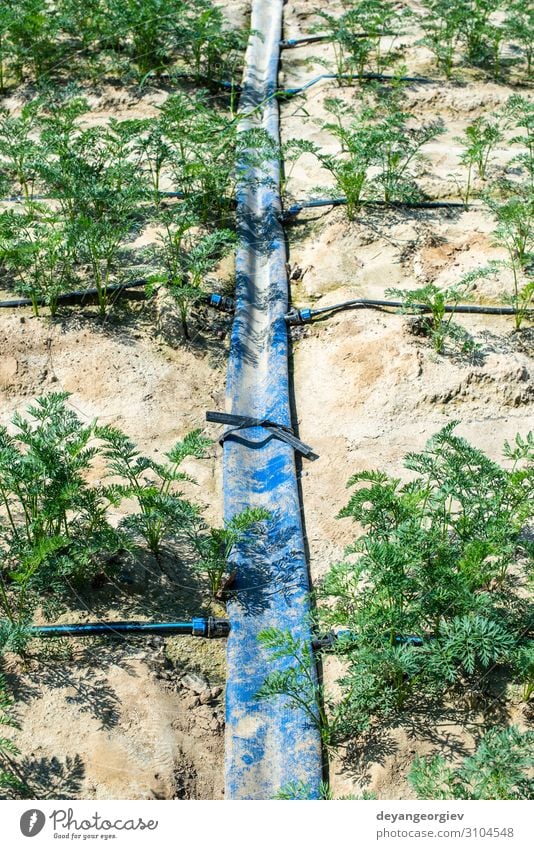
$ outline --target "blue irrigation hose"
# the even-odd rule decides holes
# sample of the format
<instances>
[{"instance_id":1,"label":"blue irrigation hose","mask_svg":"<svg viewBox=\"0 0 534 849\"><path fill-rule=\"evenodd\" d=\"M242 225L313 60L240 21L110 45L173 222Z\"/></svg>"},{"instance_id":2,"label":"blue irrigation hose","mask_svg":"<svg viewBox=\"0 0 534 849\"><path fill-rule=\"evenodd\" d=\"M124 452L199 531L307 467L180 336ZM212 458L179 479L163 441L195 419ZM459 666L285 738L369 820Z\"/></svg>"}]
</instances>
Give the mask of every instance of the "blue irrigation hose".
<instances>
[{"instance_id":1,"label":"blue irrigation hose","mask_svg":"<svg viewBox=\"0 0 534 849\"><path fill-rule=\"evenodd\" d=\"M203 637L207 638L226 637L230 631L229 621L211 617L205 618L198 617L188 621L161 623L133 621L122 621L103 623L83 623L59 625L33 626L28 630L31 635L37 637L86 637L109 636L138 636L149 635L166 636L177 635Z\"/></svg>"},{"instance_id":2,"label":"blue irrigation hose","mask_svg":"<svg viewBox=\"0 0 534 849\"><path fill-rule=\"evenodd\" d=\"M225 798L234 799L272 799L282 785L295 781L311 786L311 798L318 798L323 769L319 730L304 710L287 707L286 699L261 700L256 697L268 671L298 670L297 660L273 657L257 639L260 632L270 627L289 632L299 644L311 648L309 586L293 447L258 426L229 435L223 446L224 515L227 522L248 507L262 507L271 514L262 533L235 546L235 595L226 605L232 628L227 645ZM288 303L285 239L281 222L280 163L275 156L254 167L238 168L237 217L239 241L236 259L236 305L229 355L226 403L227 413L265 421L290 429L292 421L289 390L288 335L285 319ZM283 9L283 0L253 0L251 34L245 62L244 84L240 102L240 129L263 129L279 146L279 110L276 96Z\"/></svg>"}]
</instances>

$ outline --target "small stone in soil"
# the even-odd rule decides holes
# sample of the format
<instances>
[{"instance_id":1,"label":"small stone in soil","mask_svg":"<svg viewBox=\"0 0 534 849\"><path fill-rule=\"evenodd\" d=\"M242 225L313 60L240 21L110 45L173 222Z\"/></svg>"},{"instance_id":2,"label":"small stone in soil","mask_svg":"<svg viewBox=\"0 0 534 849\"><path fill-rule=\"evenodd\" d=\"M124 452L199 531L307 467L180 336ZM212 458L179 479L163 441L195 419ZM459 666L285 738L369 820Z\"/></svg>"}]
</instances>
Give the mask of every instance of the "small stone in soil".
<instances>
[{"instance_id":1,"label":"small stone in soil","mask_svg":"<svg viewBox=\"0 0 534 849\"><path fill-rule=\"evenodd\" d=\"M180 682L181 686L198 694L202 694L209 693L211 696L211 690L208 682L200 676L194 673L189 673L181 678Z\"/></svg>"}]
</instances>

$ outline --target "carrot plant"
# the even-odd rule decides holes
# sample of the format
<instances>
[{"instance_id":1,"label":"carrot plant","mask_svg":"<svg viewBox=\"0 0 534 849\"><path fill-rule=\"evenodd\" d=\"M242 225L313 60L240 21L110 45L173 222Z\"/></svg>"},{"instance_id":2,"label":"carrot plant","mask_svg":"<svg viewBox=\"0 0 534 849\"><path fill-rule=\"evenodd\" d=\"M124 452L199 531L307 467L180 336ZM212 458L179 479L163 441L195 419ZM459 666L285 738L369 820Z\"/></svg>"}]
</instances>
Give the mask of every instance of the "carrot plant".
<instances>
[{"instance_id":1,"label":"carrot plant","mask_svg":"<svg viewBox=\"0 0 534 849\"><path fill-rule=\"evenodd\" d=\"M211 222L218 224L227 220L233 211L236 182L242 176L235 164L239 161L243 170L262 163L268 156L279 155L269 135L262 130L253 129L241 132L235 119L226 117L210 107L206 92L200 92L193 96L182 93L170 96L161 109L161 132L163 137L171 146L170 170L176 189L182 192L189 206L204 223Z\"/></svg>"},{"instance_id":2,"label":"carrot plant","mask_svg":"<svg viewBox=\"0 0 534 849\"><path fill-rule=\"evenodd\" d=\"M519 132L510 139L510 144L520 146L521 150L511 160L512 164L520 168L524 179L528 182L530 191L534 192L534 104L529 100L518 95L513 95L507 102L504 112L504 119L512 126L513 130ZM510 185L507 190L513 193L514 186Z\"/></svg>"},{"instance_id":3,"label":"carrot plant","mask_svg":"<svg viewBox=\"0 0 534 849\"><path fill-rule=\"evenodd\" d=\"M270 518L270 513L263 508L247 508L225 523L222 528L211 528L206 532L197 534L193 541L199 555L199 559L196 568L199 573L206 576L213 597L221 597L226 586L229 585L235 574L231 558L234 548L259 530L260 523Z\"/></svg>"},{"instance_id":4,"label":"carrot plant","mask_svg":"<svg viewBox=\"0 0 534 849\"><path fill-rule=\"evenodd\" d=\"M364 110L359 116L354 117L352 108L336 98L328 98L325 102L325 109L333 118L322 124L322 129L329 132L341 145L341 155L325 153L314 142L298 139L291 140L286 147L286 159L295 161L302 155L306 153L313 155L334 180L337 190L345 196L347 201L346 210L349 219L353 219L361 204L369 181L368 170L375 161L376 152L368 123L373 114L371 110Z\"/></svg>"},{"instance_id":5,"label":"carrot plant","mask_svg":"<svg viewBox=\"0 0 534 849\"><path fill-rule=\"evenodd\" d=\"M534 781L532 777L534 732L521 730L515 726L505 728L493 727L481 738L473 755L466 757L459 766L452 766L441 756L414 759L408 778L419 799L453 799L490 800L531 799L534 792Z\"/></svg>"},{"instance_id":6,"label":"carrot plant","mask_svg":"<svg viewBox=\"0 0 534 849\"><path fill-rule=\"evenodd\" d=\"M57 106L41 119L42 129L41 137L46 156L40 167L41 182L49 193L57 199L80 265L88 271L97 290L100 313L105 314L108 307L108 286L112 280L121 279L120 259L122 245L141 225L139 206L146 196L146 186L133 153L136 126L130 122L110 121L107 127L94 127L85 129L77 124L77 118L87 109L83 101L74 100Z\"/></svg>"},{"instance_id":7,"label":"carrot plant","mask_svg":"<svg viewBox=\"0 0 534 849\"><path fill-rule=\"evenodd\" d=\"M258 633L258 641L263 650L268 652L269 661L283 661L283 668L269 672L256 694L256 698L261 700L266 699L283 698L285 708L302 710L312 725L318 728L323 745L327 747L335 743L337 739L337 731L338 717L332 705L325 706L325 694L323 686L318 680L312 651L308 643L294 636L289 632L274 628L268 628Z\"/></svg>"},{"instance_id":8,"label":"carrot plant","mask_svg":"<svg viewBox=\"0 0 534 849\"><path fill-rule=\"evenodd\" d=\"M67 582L90 578L100 569L103 555L117 552L124 544L124 538L110 526L106 515L110 505L117 503L116 494L110 489L87 481L97 451L94 424L85 425L67 405L67 393L53 393L37 399L28 409L27 417L17 413L12 418L13 433L3 426L0 430L0 547L2 553L2 566L0 572L0 611L12 626L22 626L29 620L37 604L50 604L65 588Z\"/></svg>"},{"instance_id":9,"label":"carrot plant","mask_svg":"<svg viewBox=\"0 0 534 849\"><path fill-rule=\"evenodd\" d=\"M444 132L444 126L439 120L414 127L411 123L413 116L399 109L399 93L395 91L379 109L376 125L371 128L371 143L375 145L375 154L379 172L376 178L376 183L380 188L385 202L415 200L419 197L420 193L414 181L414 168L421 160L421 149L429 142Z\"/></svg>"},{"instance_id":10,"label":"carrot plant","mask_svg":"<svg viewBox=\"0 0 534 849\"><path fill-rule=\"evenodd\" d=\"M31 636L28 626L38 606L48 615L57 611L73 585L93 579L121 553L142 542L159 559L165 542L171 540L186 546L200 558L196 543L201 534L209 534L198 507L184 497L178 485L193 480L180 468L188 457L202 458L211 443L198 431L191 432L169 450L160 462L142 455L135 444L120 430L93 422L85 425L68 405L68 393L54 393L37 399L28 409L26 416L14 414L11 428L0 427L0 646L21 653ZM117 528L110 523L110 509L119 507L125 499L137 505L137 510L124 515ZM243 516L228 531L228 538L246 531L247 517ZM104 482L91 482L97 461ZM251 514L248 518L258 520L263 516Z\"/></svg>"},{"instance_id":11,"label":"carrot plant","mask_svg":"<svg viewBox=\"0 0 534 849\"><path fill-rule=\"evenodd\" d=\"M513 0L507 4L506 31L506 35L514 44L518 44L524 53L526 65L526 75L529 80L532 76L534 52L534 10L531 5L523 3L523 0Z\"/></svg>"},{"instance_id":12,"label":"carrot plant","mask_svg":"<svg viewBox=\"0 0 534 849\"><path fill-rule=\"evenodd\" d=\"M37 125L37 114L39 107L39 102L35 101L22 107L20 116L13 116L5 109L0 110L0 164L6 176L10 182L10 189L15 193L22 191L27 204L32 198L34 186L38 176L39 165L43 152L39 141L35 139L34 135Z\"/></svg>"},{"instance_id":13,"label":"carrot plant","mask_svg":"<svg viewBox=\"0 0 534 849\"><path fill-rule=\"evenodd\" d=\"M193 3L182 0L91 0L83 4L70 0L4 0L0 14L0 90L6 86L7 81L31 78L39 82L59 76L74 54L76 58L76 72L80 75L109 69L143 78L179 67L191 70L198 81L214 75L227 75L234 79L243 55L247 33L227 26L222 13L210 0L197 0Z\"/></svg>"},{"instance_id":14,"label":"carrot plant","mask_svg":"<svg viewBox=\"0 0 534 849\"><path fill-rule=\"evenodd\" d=\"M154 262L161 271L151 275L149 289L161 282L167 289L178 309L184 339L189 340L189 316L191 308L202 299L204 292L202 285L205 275L213 269L235 244L235 235L232 231L224 229L216 229L210 232L205 232L194 214L179 206L163 211L157 219L162 226L162 232L152 253Z\"/></svg>"},{"instance_id":15,"label":"carrot plant","mask_svg":"<svg viewBox=\"0 0 534 849\"><path fill-rule=\"evenodd\" d=\"M504 268L512 273L513 287L511 295L504 297L516 308L515 325L518 330L529 312L534 299L534 281L532 277L532 264L534 249L534 200L527 189L523 194L518 193L501 203L490 198L485 199L498 224L493 232L493 244L506 250L507 260L498 260L488 263L488 268L494 272Z\"/></svg>"},{"instance_id":16,"label":"carrot plant","mask_svg":"<svg viewBox=\"0 0 534 849\"><path fill-rule=\"evenodd\" d=\"M467 61L474 64L484 64L490 66L497 77L500 73L500 48L507 30L493 15L502 5L502 0L459 0L452 5L444 0L424 0L425 15L419 19L425 34L423 42L434 54L437 66L443 70L447 78L451 76L455 55L460 48L464 48Z\"/></svg>"},{"instance_id":17,"label":"carrot plant","mask_svg":"<svg viewBox=\"0 0 534 849\"><path fill-rule=\"evenodd\" d=\"M192 68L197 83L207 83L221 81L226 81L232 84L237 81L244 52L248 41L249 31L229 28L225 25L224 16L221 9L207 2L201 2L191 15L187 23L185 55L188 66Z\"/></svg>"},{"instance_id":18,"label":"carrot plant","mask_svg":"<svg viewBox=\"0 0 534 849\"><path fill-rule=\"evenodd\" d=\"M475 170L480 179L485 180L491 157L496 145L503 139L503 133L498 120L488 120L480 117L467 127L462 137L456 140L462 144L463 150L459 160L467 169L466 185L462 193L462 198L467 208L472 192L472 183Z\"/></svg>"},{"instance_id":19,"label":"carrot plant","mask_svg":"<svg viewBox=\"0 0 534 849\"><path fill-rule=\"evenodd\" d=\"M211 443L198 431L191 432L183 440L176 443L170 451L165 453L165 462L158 462L140 454L134 443L120 430L110 427L100 427L96 433L103 443L103 456L108 460L108 474L120 480L112 489L123 498L135 499L140 512L126 516L121 526L136 537L143 539L152 553L158 559L161 555L163 542L170 537L183 537L192 534L192 528L200 521L198 508L183 497L183 493L176 490L176 484L192 480L180 467L187 457L202 458Z\"/></svg>"},{"instance_id":20,"label":"carrot plant","mask_svg":"<svg viewBox=\"0 0 534 849\"><path fill-rule=\"evenodd\" d=\"M152 70L160 71L172 62L172 51L175 43L183 34L183 18L186 13L187 5L183 0L125 0L120 3L111 3L109 9L115 31L121 35L131 54L132 60L141 76Z\"/></svg>"},{"instance_id":21,"label":"carrot plant","mask_svg":"<svg viewBox=\"0 0 534 849\"><path fill-rule=\"evenodd\" d=\"M471 276L467 275L458 284L442 289L431 283L414 290L407 290L392 288L386 290L386 296L402 299L402 312L418 313L421 317L418 327L419 332L430 337L435 353L443 354L447 341L456 341L461 343L464 350L467 342L466 335L462 328L453 321L454 315L454 309L459 303L470 299ZM452 308L449 313L445 310L446 306Z\"/></svg>"},{"instance_id":22,"label":"carrot plant","mask_svg":"<svg viewBox=\"0 0 534 849\"><path fill-rule=\"evenodd\" d=\"M9 36L11 27L15 14L15 10L12 4L4 3L0 8L0 93L4 92L6 87L8 69L9 67L9 61L12 55L12 47Z\"/></svg>"},{"instance_id":23,"label":"carrot plant","mask_svg":"<svg viewBox=\"0 0 534 849\"><path fill-rule=\"evenodd\" d=\"M443 71L447 79L451 78L454 60L460 37L460 32L455 15L455 7L452 8L448 0L427 0L424 4L426 14L420 18L419 22L424 32L424 36L420 43L427 47L434 55L437 68Z\"/></svg>"},{"instance_id":24,"label":"carrot plant","mask_svg":"<svg viewBox=\"0 0 534 849\"><path fill-rule=\"evenodd\" d=\"M346 551L346 559L332 567L318 589L317 628L341 628L345 634L333 646L345 668L338 683L340 692L325 728L335 729L330 739L338 743L393 715L403 715L423 693L434 700L480 686L496 664L508 669L508 674L525 675L517 660L518 649L526 646L531 613L528 603L515 595L515 575L511 574L531 552L522 530L532 516L534 437L517 438L514 446L504 445L509 467L504 468L454 433L457 423L451 422L434 436L423 451L407 454L404 464L414 475L406 484L378 470L356 473L347 482L353 493L338 517L353 519L364 531ZM277 693L286 699L287 706L299 703L292 694L305 693L309 711L317 692L305 690L294 678L303 674L300 660L287 679L274 672ZM279 634L271 638L280 658L297 658L304 647L287 645ZM418 636L421 646L415 645L410 635Z\"/></svg>"},{"instance_id":25,"label":"carrot plant","mask_svg":"<svg viewBox=\"0 0 534 849\"><path fill-rule=\"evenodd\" d=\"M159 207L162 201L160 193L162 189L162 180L173 159L173 147L165 131L165 122L163 118L158 120L150 119L141 119L132 124L136 134L133 140L133 150L139 158L139 163L145 168L155 207Z\"/></svg>"},{"instance_id":26,"label":"carrot plant","mask_svg":"<svg viewBox=\"0 0 534 849\"><path fill-rule=\"evenodd\" d=\"M313 142L302 140L290 140L286 147L290 159L295 160L304 153L311 153L334 179L336 189L347 198L347 216L352 219L363 201L381 196L386 203L413 201L419 197L419 191L414 180L414 166L421 160L421 150L425 144L444 131L442 123L436 122L417 127L411 126L411 115L400 110L397 105L399 96L396 92L375 108L365 105L355 117L353 109L335 98L327 99L325 106L333 119L321 123L321 129L328 132L340 142L339 154L326 154Z\"/></svg>"},{"instance_id":27,"label":"carrot plant","mask_svg":"<svg viewBox=\"0 0 534 849\"><path fill-rule=\"evenodd\" d=\"M40 217L30 214L17 214L6 212L0 214L0 264L7 273L8 282L17 293L31 300L35 316L39 315L40 304L49 307L51 315L55 315L58 305L58 296L72 289L75 278L74 266L76 257L71 236L58 215L48 210L42 210Z\"/></svg>"},{"instance_id":28,"label":"carrot plant","mask_svg":"<svg viewBox=\"0 0 534 849\"><path fill-rule=\"evenodd\" d=\"M61 50L58 36L60 28L57 8L43 0L18 0L14 3L10 0L6 0L8 7L12 5L15 12L9 26L9 36L12 47L14 71L19 80L23 79L26 69L31 69L32 76L37 79L45 72L52 67L57 60Z\"/></svg>"},{"instance_id":29,"label":"carrot plant","mask_svg":"<svg viewBox=\"0 0 534 849\"><path fill-rule=\"evenodd\" d=\"M514 659L514 666L516 675L522 686L521 695L524 702L527 704L534 694L534 647L531 642L528 644L520 647Z\"/></svg>"},{"instance_id":30,"label":"carrot plant","mask_svg":"<svg viewBox=\"0 0 534 849\"><path fill-rule=\"evenodd\" d=\"M392 40L388 51L384 52L382 39L383 35L395 37L399 35L410 12L405 6L401 10L398 5L387 0L350 0L343 4L345 11L338 16L322 10L314 14L321 19L317 29L328 34L334 49L336 72L341 85L343 75L361 77L365 71L372 71L381 74L394 58L391 50Z\"/></svg>"}]
</instances>

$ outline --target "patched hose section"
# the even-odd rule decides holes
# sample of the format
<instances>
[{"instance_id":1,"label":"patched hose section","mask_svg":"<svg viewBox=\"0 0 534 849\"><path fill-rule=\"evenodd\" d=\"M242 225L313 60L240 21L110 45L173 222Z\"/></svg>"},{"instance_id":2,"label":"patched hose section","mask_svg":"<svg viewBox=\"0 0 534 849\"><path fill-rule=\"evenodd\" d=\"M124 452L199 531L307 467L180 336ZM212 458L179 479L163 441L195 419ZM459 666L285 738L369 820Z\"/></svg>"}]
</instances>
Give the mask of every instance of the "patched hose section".
<instances>
[{"instance_id":1,"label":"patched hose section","mask_svg":"<svg viewBox=\"0 0 534 849\"><path fill-rule=\"evenodd\" d=\"M231 629L227 645L226 736L226 799L270 799L287 782L301 782L311 787L312 798L318 797L322 761L319 732L303 711L285 708L283 700L263 702L255 697L269 670L287 668L288 661L275 661L258 644L257 634L268 627L286 630L311 648L308 593L309 585L295 468L294 447L257 423L226 435L223 446L224 513L227 521L248 507L263 507L271 513L263 534L256 533L235 549L236 580L228 607ZM229 358L226 404L227 414L276 424L276 428L291 432L288 374L288 335L285 316L288 310L288 286L284 235L281 222L280 162L274 157L266 163L246 168L244 163L236 163L241 175L237 191L238 247L236 261L236 305ZM279 146L279 115L276 92L284 0L253 0L251 24L252 33L247 50L240 107L242 131L263 128Z\"/></svg>"}]
</instances>

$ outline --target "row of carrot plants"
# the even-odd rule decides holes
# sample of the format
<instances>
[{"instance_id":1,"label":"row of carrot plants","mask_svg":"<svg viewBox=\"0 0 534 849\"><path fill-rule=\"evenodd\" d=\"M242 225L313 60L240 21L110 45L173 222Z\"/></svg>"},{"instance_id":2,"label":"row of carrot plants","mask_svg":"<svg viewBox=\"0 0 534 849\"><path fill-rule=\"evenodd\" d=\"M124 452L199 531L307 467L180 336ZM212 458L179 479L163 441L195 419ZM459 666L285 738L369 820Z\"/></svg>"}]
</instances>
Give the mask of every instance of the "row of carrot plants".
<instances>
[{"instance_id":1,"label":"row of carrot plants","mask_svg":"<svg viewBox=\"0 0 534 849\"><path fill-rule=\"evenodd\" d=\"M482 201L495 223L492 239L494 246L502 249L505 259L492 261L451 286L448 300L467 299L477 279L487 277L506 278L510 291L502 297L517 310L515 322L518 329L529 314L534 296L534 281L532 277L534 242L534 108L530 101L519 95L512 95L502 109L489 116L476 119L456 141L461 145L460 161L465 175L454 174L462 202L467 210L476 198ZM353 221L368 201L378 200L386 204L416 204L428 200L415 179L425 163L424 147L445 132L445 125L440 121L417 125L415 116L402 109L403 86L400 82L387 91L371 97L362 95L358 111L338 97L325 98L328 119L318 122L319 128L339 144L337 153L325 152L317 143L308 140L291 139L286 143L284 153L288 164L287 177L303 155L312 156L330 178L331 186L317 188L314 193L323 196L345 196L347 217ZM431 307L438 306L431 286L408 293L396 291L391 294ZM499 143L516 150L505 166L498 168L494 165L494 155ZM434 340L437 352L443 347L438 334Z\"/></svg>"},{"instance_id":2,"label":"row of carrot plants","mask_svg":"<svg viewBox=\"0 0 534 849\"><path fill-rule=\"evenodd\" d=\"M417 13L407 5L385 0L341 0L341 14L322 10L315 13L319 20L312 31L327 34L334 47L334 67L342 85L342 77L361 77L368 72L381 74L403 59L403 50L398 44L399 38L418 31L423 32L417 43L426 46L434 56L436 68L449 79L457 66L467 65L482 68L498 79L511 68L518 67L527 79L531 77L534 51L534 12L523 0L459 0L453 4L443 0L423 0L421 12ZM331 63L318 60L329 67Z\"/></svg>"},{"instance_id":3,"label":"row of carrot plants","mask_svg":"<svg viewBox=\"0 0 534 849\"><path fill-rule=\"evenodd\" d=\"M38 398L25 413L13 416L11 428L0 427L0 656L7 651L29 658L34 648L30 628L37 616L52 622L96 588L122 581L121 575L146 552L152 555L157 564L181 564L204 597L204 608L210 609L210 596L220 598L225 586L231 580L233 547L245 537L260 533L268 514L263 509L248 508L221 527L210 527L202 517L202 508L183 492L195 482L181 467L188 458L205 459L212 445L199 431L192 431L165 453L160 461L142 454L134 442L120 429L82 420L68 402L68 393L54 393ZM18 750L12 736L0 738L0 794L33 799L31 790L21 782L16 769ZM12 701L4 680L0 675L0 725L16 726ZM99 480L94 479L98 467Z\"/></svg>"},{"instance_id":4,"label":"row of carrot plants","mask_svg":"<svg viewBox=\"0 0 534 849\"><path fill-rule=\"evenodd\" d=\"M313 626L320 635L332 628L339 636L319 651L324 657L334 652L343 670L334 697L314 675L314 657L307 645L287 632L269 628L258 636L270 657L293 661L268 674L258 694L258 699L282 698L287 707L306 711L311 722L318 726L326 751L351 749L396 724L406 724L426 711L445 711L453 705L469 710L473 721L479 712L490 714L503 679L525 706L534 696L533 610L531 594L534 550L525 528L533 517L534 473L534 435L517 436L514 444L505 443L506 466L501 466L454 432L458 423L451 422L431 439L423 451L405 456L405 466L413 474L407 483L380 470L359 472L349 479L350 499L338 517L351 519L363 529L340 562L333 565L316 587ZM423 798L533 798L532 751L533 734L512 727L483 734L477 754L461 768L450 766L441 756L415 760L409 778L416 792ZM306 788L283 788L284 798L305 798Z\"/></svg>"},{"instance_id":5,"label":"row of carrot plants","mask_svg":"<svg viewBox=\"0 0 534 849\"><path fill-rule=\"evenodd\" d=\"M34 99L17 117L4 110L0 118L0 163L5 194L21 198L19 204L0 213L0 260L4 285L31 299L36 313L43 302L55 314L60 294L88 286L96 288L101 314L109 308L109 284L125 284L134 279L147 278L149 286L161 284L167 286L179 309L186 338L188 309L200 298L204 277L234 245L233 194L239 174L233 166L237 156L245 163L262 156L269 141L265 135L253 131L238 134L236 120L213 107L206 92L170 94L155 119L112 121L96 127L83 124L90 107L81 97L61 101ZM131 244L149 223L157 228L157 241L140 250ZM167 184L181 196L178 200L165 199L160 190Z\"/></svg>"},{"instance_id":6,"label":"row of carrot plants","mask_svg":"<svg viewBox=\"0 0 534 849\"><path fill-rule=\"evenodd\" d=\"M0 92L24 81L45 86L68 76L100 81L103 76L120 75L122 79L141 80L147 75L181 71L191 75L196 82L224 79L231 83L238 78L247 34L244 30L231 28L226 25L222 11L209 0L90 0L82 3L73 0L4 0L0 9Z\"/></svg>"}]
</instances>

